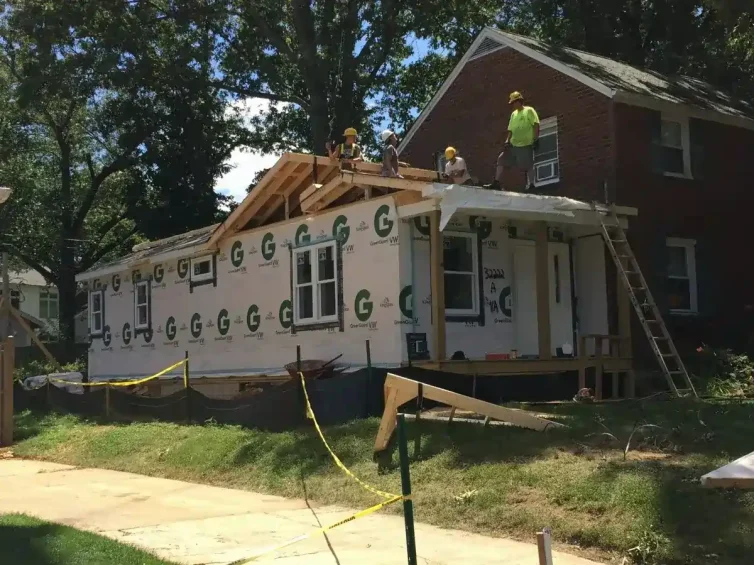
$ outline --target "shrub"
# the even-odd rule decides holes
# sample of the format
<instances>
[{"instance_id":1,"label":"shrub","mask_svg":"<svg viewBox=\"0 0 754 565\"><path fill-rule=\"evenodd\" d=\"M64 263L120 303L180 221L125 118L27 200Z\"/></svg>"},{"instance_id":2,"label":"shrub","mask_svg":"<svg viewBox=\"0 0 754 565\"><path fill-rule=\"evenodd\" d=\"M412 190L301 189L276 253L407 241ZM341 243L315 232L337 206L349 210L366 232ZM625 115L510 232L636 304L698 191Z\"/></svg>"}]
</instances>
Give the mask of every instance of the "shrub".
<instances>
[{"instance_id":1,"label":"shrub","mask_svg":"<svg viewBox=\"0 0 754 565\"><path fill-rule=\"evenodd\" d=\"M59 372L80 372L86 376L87 366L86 359L82 358L64 365L59 369L55 367L52 363L45 359L41 360L31 360L16 368L14 372L14 379L20 381L32 376L43 375Z\"/></svg>"},{"instance_id":2,"label":"shrub","mask_svg":"<svg viewBox=\"0 0 754 565\"><path fill-rule=\"evenodd\" d=\"M701 384L699 393L714 396L748 396L754 394L754 362L746 354L737 354L728 349L715 349L704 345L696 349L697 353L692 363L694 374Z\"/></svg>"}]
</instances>

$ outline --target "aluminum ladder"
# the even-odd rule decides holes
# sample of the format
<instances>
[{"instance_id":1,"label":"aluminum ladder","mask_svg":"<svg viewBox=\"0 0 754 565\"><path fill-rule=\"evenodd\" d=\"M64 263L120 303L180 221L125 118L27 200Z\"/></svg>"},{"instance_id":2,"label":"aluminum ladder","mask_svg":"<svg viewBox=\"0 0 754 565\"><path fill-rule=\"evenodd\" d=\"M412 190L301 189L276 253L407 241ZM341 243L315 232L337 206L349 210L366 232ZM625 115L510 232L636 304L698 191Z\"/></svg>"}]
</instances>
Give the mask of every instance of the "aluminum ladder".
<instances>
[{"instance_id":1,"label":"aluminum ladder","mask_svg":"<svg viewBox=\"0 0 754 565\"><path fill-rule=\"evenodd\" d=\"M593 202L592 207L598 217L604 239L625 287L659 365L671 390L676 397L687 396L698 397L684 364L680 357L633 253L613 207L605 211L599 210L597 202ZM680 376L684 385L678 388L676 380Z\"/></svg>"}]
</instances>

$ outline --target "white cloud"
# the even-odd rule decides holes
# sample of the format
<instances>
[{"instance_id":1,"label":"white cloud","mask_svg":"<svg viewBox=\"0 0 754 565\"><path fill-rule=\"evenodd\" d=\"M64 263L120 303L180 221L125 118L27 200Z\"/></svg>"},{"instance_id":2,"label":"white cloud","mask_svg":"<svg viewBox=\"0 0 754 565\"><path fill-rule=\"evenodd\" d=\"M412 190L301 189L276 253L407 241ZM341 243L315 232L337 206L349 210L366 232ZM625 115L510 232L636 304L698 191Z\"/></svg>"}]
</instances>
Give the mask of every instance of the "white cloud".
<instances>
[{"instance_id":1,"label":"white cloud","mask_svg":"<svg viewBox=\"0 0 754 565\"><path fill-rule=\"evenodd\" d=\"M280 155L253 153L240 148L233 151L228 163L234 168L217 180L215 190L220 193L233 196L238 203L246 197L246 189L253 179L258 171L272 166L278 159ZM240 100L232 104L228 111L238 111L245 116L252 116L268 111L272 102L254 97L253 99Z\"/></svg>"}]
</instances>

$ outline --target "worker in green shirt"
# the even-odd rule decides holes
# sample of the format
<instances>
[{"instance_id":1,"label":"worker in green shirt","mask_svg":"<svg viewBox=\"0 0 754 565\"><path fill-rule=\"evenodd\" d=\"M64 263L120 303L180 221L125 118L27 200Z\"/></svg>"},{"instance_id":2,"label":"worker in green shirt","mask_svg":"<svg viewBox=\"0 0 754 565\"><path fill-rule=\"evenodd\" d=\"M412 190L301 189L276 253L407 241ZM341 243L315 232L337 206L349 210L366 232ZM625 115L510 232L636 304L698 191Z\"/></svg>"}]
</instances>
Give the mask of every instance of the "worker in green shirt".
<instances>
[{"instance_id":1,"label":"worker in green shirt","mask_svg":"<svg viewBox=\"0 0 754 565\"><path fill-rule=\"evenodd\" d=\"M503 152L498 156L496 170L495 181L485 187L500 191L504 168L513 167L526 170L527 180L526 190L532 190L534 186L534 152L537 148L540 128L540 122L536 111L530 106L525 106L523 96L520 92L516 91L510 94L509 103L513 108L509 122L507 135Z\"/></svg>"}]
</instances>

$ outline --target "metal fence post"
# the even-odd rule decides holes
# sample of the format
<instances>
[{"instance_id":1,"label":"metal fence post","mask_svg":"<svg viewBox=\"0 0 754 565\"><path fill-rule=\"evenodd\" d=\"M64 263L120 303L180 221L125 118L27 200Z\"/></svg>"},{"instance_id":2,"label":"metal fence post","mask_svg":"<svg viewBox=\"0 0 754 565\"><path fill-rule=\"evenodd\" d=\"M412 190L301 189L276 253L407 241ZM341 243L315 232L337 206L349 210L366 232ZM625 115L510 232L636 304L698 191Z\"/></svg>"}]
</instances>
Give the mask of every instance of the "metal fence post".
<instances>
[{"instance_id":1,"label":"metal fence post","mask_svg":"<svg viewBox=\"0 0 754 565\"><path fill-rule=\"evenodd\" d=\"M183 368L183 377L185 397L186 419L190 425L192 419L191 417L190 380L189 356L188 351L185 351L184 361Z\"/></svg>"},{"instance_id":2,"label":"metal fence post","mask_svg":"<svg viewBox=\"0 0 754 565\"><path fill-rule=\"evenodd\" d=\"M408 565L417 565L416 545L415 538L414 526L413 503L411 499L411 490L410 473L408 453L407 438L405 427L405 419L403 414L397 414L398 441L402 489L402 495L405 497L403 503L406 538L407 558Z\"/></svg>"}]
</instances>

